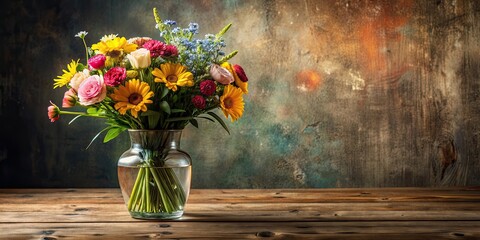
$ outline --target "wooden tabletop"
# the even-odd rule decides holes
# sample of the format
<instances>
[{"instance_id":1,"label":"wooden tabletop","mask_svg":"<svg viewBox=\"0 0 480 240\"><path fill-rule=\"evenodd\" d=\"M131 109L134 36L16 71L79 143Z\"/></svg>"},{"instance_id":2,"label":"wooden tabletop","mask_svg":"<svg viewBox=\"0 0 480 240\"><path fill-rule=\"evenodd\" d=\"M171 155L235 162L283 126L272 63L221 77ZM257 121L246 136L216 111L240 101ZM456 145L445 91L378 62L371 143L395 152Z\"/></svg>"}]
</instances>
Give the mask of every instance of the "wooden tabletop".
<instances>
[{"instance_id":1,"label":"wooden tabletop","mask_svg":"<svg viewBox=\"0 0 480 240\"><path fill-rule=\"evenodd\" d=\"M480 187L464 187L460 188L391 188L373 189L255 189L203 190L193 189L188 201L185 214L181 219L172 221L151 221L132 219L128 213L119 189L0 189L0 239L122 239L139 238L194 239L389 239L480 239Z\"/></svg>"}]
</instances>

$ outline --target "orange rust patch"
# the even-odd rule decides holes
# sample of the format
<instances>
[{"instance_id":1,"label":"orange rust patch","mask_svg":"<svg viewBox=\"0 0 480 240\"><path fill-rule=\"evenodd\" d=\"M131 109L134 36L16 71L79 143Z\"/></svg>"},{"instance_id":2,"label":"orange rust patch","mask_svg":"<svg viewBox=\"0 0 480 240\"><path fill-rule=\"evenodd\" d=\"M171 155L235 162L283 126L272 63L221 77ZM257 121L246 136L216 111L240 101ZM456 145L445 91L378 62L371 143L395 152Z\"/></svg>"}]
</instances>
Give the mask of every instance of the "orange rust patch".
<instances>
[{"instance_id":1,"label":"orange rust patch","mask_svg":"<svg viewBox=\"0 0 480 240\"><path fill-rule=\"evenodd\" d=\"M295 80L295 84L296 86L300 91L309 92L317 90L322 84L323 83L321 75L316 71L307 69L301 71L297 73Z\"/></svg>"}]
</instances>

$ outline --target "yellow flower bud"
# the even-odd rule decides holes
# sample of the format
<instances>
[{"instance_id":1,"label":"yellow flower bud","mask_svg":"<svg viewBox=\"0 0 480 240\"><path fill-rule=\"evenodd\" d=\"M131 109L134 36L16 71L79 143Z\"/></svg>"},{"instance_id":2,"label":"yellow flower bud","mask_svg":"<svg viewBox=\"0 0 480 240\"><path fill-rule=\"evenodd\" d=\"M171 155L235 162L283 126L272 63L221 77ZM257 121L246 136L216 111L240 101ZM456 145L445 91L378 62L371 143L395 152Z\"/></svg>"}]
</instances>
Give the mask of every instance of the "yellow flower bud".
<instances>
[{"instance_id":1,"label":"yellow flower bud","mask_svg":"<svg viewBox=\"0 0 480 240\"><path fill-rule=\"evenodd\" d=\"M135 70L128 70L127 73L127 77L130 78L134 78L138 76L138 72Z\"/></svg>"}]
</instances>

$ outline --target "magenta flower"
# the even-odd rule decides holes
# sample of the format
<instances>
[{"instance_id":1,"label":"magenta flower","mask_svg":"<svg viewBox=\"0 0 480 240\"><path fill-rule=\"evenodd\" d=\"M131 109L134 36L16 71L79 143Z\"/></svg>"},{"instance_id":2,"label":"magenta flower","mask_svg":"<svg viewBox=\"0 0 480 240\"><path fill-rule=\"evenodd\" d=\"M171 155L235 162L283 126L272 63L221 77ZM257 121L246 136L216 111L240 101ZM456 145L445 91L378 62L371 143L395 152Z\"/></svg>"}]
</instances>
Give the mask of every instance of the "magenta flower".
<instances>
[{"instance_id":1,"label":"magenta flower","mask_svg":"<svg viewBox=\"0 0 480 240\"><path fill-rule=\"evenodd\" d=\"M233 64L233 69L242 82L248 82L248 78L245 73L243 69L240 65L235 64L234 66Z\"/></svg>"},{"instance_id":2,"label":"magenta flower","mask_svg":"<svg viewBox=\"0 0 480 240\"><path fill-rule=\"evenodd\" d=\"M51 105L48 108L48 116L52 123L59 119L60 115L60 109L54 104L50 101Z\"/></svg>"},{"instance_id":3,"label":"magenta flower","mask_svg":"<svg viewBox=\"0 0 480 240\"><path fill-rule=\"evenodd\" d=\"M178 55L178 50L176 46L172 45L166 45L164 53L160 56L165 57L173 57Z\"/></svg>"},{"instance_id":4,"label":"magenta flower","mask_svg":"<svg viewBox=\"0 0 480 240\"><path fill-rule=\"evenodd\" d=\"M142 47L150 51L150 55L152 59L153 58L163 55L165 50L165 46L166 46L163 42L156 40L153 39L146 42L142 45Z\"/></svg>"},{"instance_id":5,"label":"magenta flower","mask_svg":"<svg viewBox=\"0 0 480 240\"><path fill-rule=\"evenodd\" d=\"M88 65L92 68L97 70L102 69L105 65L106 58L105 55L101 54L98 54L88 59Z\"/></svg>"},{"instance_id":6,"label":"magenta flower","mask_svg":"<svg viewBox=\"0 0 480 240\"><path fill-rule=\"evenodd\" d=\"M97 75L93 75L83 81L79 87L78 91L79 103L85 106L91 105L100 102L105 99L106 95L106 86L102 77Z\"/></svg>"},{"instance_id":7,"label":"magenta flower","mask_svg":"<svg viewBox=\"0 0 480 240\"><path fill-rule=\"evenodd\" d=\"M197 95L192 98L192 102L195 107L199 109L204 109L206 105L206 101L205 101L204 97L200 96L202 95Z\"/></svg>"},{"instance_id":8,"label":"magenta flower","mask_svg":"<svg viewBox=\"0 0 480 240\"><path fill-rule=\"evenodd\" d=\"M77 98L75 90L72 88L65 92L64 97L62 103L62 107L67 108L69 108L75 106L76 102L77 102Z\"/></svg>"},{"instance_id":9,"label":"magenta flower","mask_svg":"<svg viewBox=\"0 0 480 240\"><path fill-rule=\"evenodd\" d=\"M214 81L212 80L205 80L200 83L200 92L206 96L210 96L215 93L216 89L216 85Z\"/></svg>"},{"instance_id":10,"label":"magenta flower","mask_svg":"<svg viewBox=\"0 0 480 240\"><path fill-rule=\"evenodd\" d=\"M107 86L115 87L119 85L125 80L127 76L127 72L125 68L119 67L113 67L105 73L104 77L104 81Z\"/></svg>"}]
</instances>

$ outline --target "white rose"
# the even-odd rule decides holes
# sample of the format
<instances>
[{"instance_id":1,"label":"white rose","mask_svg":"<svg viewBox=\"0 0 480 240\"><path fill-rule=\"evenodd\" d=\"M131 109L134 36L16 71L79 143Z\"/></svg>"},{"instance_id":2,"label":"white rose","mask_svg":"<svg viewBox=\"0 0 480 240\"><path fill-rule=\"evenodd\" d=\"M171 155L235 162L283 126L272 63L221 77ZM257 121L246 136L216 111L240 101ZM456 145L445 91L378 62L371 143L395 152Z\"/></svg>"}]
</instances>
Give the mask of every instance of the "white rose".
<instances>
[{"instance_id":1,"label":"white rose","mask_svg":"<svg viewBox=\"0 0 480 240\"><path fill-rule=\"evenodd\" d=\"M74 75L70 81L69 85L77 92L80 85L84 80L90 76L90 73L88 69L84 69L82 72L78 72Z\"/></svg>"},{"instance_id":2,"label":"white rose","mask_svg":"<svg viewBox=\"0 0 480 240\"><path fill-rule=\"evenodd\" d=\"M150 51L144 48L141 48L134 51L127 55L127 57L131 64L134 69L140 69L147 68L151 63Z\"/></svg>"}]
</instances>

